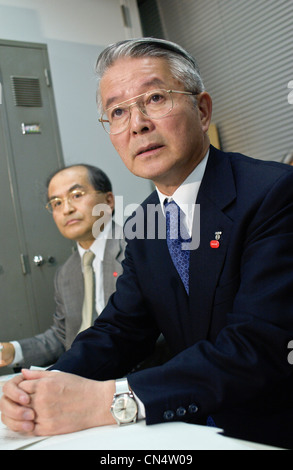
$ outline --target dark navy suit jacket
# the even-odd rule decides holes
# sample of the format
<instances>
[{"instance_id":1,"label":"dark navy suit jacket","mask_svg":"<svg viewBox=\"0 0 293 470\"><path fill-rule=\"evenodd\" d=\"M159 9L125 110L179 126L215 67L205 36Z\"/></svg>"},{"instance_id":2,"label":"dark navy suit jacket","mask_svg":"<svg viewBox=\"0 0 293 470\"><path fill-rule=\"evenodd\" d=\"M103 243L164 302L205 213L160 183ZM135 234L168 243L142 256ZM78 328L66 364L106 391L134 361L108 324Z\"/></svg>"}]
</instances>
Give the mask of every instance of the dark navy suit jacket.
<instances>
[{"instance_id":1,"label":"dark navy suit jacket","mask_svg":"<svg viewBox=\"0 0 293 470\"><path fill-rule=\"evenodd\" d=\"M147 424L179 420L194 423L205 423L208 416L212 416L217 426L222 427L226 433L238 437L293 448L293 367L288 362L288 342L293 339L293 168L286 165L252 159L239 154L225 153L212 148L197 200L200 205L200 247L190 253L190 293L189 298L171 260L165 239L129 238L123 267L124 271L117 284L117 292L111 297L108 305L93 327L80 335L71 348L53 368L100 380L118 378L125 374L137 363L149 354L158 336L162 332L174 356L165 365L129 374L128 379L131 387L145 405ZM141 209L127 223L132 223L134 233L142 222L146 236L148 205L160 203L155 191L142 205ZM209 245L216 232L222 232L219 248L214 249ZM159 218L163 216L158 209Z\"/></svg>"}]
</instances>

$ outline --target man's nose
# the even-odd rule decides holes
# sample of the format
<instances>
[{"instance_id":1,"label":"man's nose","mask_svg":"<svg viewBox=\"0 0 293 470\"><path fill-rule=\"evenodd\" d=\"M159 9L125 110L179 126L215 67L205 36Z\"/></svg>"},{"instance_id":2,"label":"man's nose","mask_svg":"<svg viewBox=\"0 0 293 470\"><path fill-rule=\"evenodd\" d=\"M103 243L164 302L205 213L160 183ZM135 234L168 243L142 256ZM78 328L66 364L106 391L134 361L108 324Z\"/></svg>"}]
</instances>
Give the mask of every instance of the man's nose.
<instances>
[{"instance_id":1,"label":"man's nose","mask_svg":"<svg viewBox=\"0 0 293 470\"><path fill-rule=\"evenodd\" d=\"M130 128L132 133L137 134L144 133L149 131L153 128L153 124L150 118L141 112L141 111L137 105L136 105L131 108L130 113Z\"/></svg>"},{"instance_id":2,"label":"man's nose","mask_svg":"<svg viewBox=\"0 0 293 470\"><path fill-rule=\"evenodd\" d=\"M65 200L64 198L63 205L63 213L66 214L71 213L75 211L74 204L73 206L72 201L66 198Z\"/></svg>"}]
</instances>

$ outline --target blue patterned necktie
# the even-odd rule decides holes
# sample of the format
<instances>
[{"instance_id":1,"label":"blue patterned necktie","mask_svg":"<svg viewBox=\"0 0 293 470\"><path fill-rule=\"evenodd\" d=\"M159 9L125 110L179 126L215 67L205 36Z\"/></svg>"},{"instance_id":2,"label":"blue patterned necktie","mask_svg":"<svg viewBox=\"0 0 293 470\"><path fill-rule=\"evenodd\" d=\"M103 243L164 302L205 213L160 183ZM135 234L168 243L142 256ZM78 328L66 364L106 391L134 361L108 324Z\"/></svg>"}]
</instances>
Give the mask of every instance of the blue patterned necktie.
<instances>
[{"instance_id":1,"label":"blue patterned necktie","mask_svg":"<svg viewBox=\"0 0 293 470\"><path fill-rule=\"evenodd\" d=\"M182 212L178 205L173 201L166 200L164 204L165 205L166 221L166 235L168 248L173 262L180 276L186 290L187 294L189 294L189 269L190 251L182 249L182 243L186 243L191 241L186 229L181 222Z\"/></svg>"}]
</instances>

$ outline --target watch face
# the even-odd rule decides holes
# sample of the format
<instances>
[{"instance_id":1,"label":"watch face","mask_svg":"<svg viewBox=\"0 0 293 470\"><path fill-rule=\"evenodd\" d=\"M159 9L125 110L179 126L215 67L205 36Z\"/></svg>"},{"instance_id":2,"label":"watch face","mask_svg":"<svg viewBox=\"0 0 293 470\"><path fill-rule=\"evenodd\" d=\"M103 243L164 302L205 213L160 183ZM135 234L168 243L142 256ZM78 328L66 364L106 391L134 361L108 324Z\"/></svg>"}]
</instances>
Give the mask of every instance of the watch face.
<instances>
[{"instance_id":1,"label":"watch face","mask_svg":"<svg viewBox=\"0 0 293 470\"><path fill-rule=\"evenodd\" d=\"M126 423L130 422L136 417L137 411L137 406L135 401L127 394L123 395L121 395L115 400L113 407L113 412L116 418L122 423Z\"/></svg>"}]
</instances>

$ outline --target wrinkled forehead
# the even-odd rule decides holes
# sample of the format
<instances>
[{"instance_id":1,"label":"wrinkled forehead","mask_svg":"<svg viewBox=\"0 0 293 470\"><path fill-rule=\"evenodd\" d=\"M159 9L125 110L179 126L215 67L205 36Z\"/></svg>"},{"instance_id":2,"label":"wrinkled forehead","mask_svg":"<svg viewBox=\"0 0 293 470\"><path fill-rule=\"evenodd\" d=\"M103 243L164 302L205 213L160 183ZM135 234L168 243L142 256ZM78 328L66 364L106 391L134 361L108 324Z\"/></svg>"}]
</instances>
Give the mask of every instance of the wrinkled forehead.
<instances>
[{"instance_id":1,"label":"wrinkled forehead","mask_svg":"<svg viewBox=\"0 0 293 470\"><path fill-rule=\"evenodd\" d=\"M110 107L156 88L170 88L177 83L171 73L169 64L166 59L153 57L143 57L139 58L123 57L116 61L106 70L100 82L100 94L103 111Z\"/></svg>"}]
</instances>

